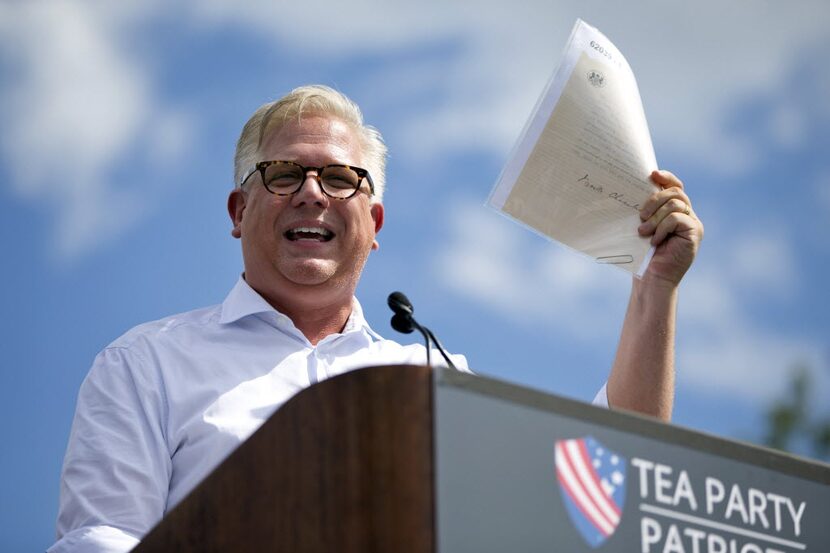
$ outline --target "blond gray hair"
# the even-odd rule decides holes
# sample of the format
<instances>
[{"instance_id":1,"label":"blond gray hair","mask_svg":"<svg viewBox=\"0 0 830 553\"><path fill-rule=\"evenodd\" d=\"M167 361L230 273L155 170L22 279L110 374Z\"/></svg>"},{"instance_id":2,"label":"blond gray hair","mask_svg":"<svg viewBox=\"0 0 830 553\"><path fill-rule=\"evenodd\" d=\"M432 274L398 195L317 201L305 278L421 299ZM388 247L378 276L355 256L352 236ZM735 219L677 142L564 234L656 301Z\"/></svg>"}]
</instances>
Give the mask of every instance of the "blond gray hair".
<instances>
[{"instance_id":1,"label":"blond gray hair","mask_svg":"<svg viewBox=\"0 0 830 553\"><path fill-rule=\"evenodd\" d=\"M387 148L379 131L373 127L364 124L360 107L345 95L329 87L322 85L310 85L297 88L277 101L267 103L259 107L245 124L236 147L234 166L234 186L240 186L242 180L260 159L260 148L265 137L271 132L280 128L292 119L298 120L305 115L320 115L338 118L351 126L357 133L361 142L360 147L365 167L371 174L375 190L373 201L381 202L385 186L385 171Z\"/></svg>"}]
</instances>

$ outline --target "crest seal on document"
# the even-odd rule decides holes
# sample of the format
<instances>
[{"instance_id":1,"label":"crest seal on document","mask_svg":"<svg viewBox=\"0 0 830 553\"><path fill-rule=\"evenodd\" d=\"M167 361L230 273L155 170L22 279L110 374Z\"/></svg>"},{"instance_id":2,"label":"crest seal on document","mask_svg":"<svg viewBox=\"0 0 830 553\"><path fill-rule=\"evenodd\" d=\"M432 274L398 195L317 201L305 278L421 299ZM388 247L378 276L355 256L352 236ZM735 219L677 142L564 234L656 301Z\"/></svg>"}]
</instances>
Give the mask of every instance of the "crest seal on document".
<instances>
[{"instance_id":1,"label":"crest seal on document","mask_svg":"<svg viewBox=\"0 0 830 553\"><path fill-rule=\"evenodd\" d=\"M620 522L625 496L626 468L627 461L624 457L610 450L590 436L577 439L558 440L555 445L555 466L561 497L572 522L589 546L595 548L601 545L614 533Z\"/></svg>"},{"instance_id":2,"label":"crest seal on document","mask_svg":"<svg viewBox=\"0 0 830 553\"><path fill-rule=\"evenodd\" d=\"M592 70L587 73L587 78L591 85L595 87L602 88L605 84L605 77L602 72L596 70Z\"/></svg>"}]
</instances>

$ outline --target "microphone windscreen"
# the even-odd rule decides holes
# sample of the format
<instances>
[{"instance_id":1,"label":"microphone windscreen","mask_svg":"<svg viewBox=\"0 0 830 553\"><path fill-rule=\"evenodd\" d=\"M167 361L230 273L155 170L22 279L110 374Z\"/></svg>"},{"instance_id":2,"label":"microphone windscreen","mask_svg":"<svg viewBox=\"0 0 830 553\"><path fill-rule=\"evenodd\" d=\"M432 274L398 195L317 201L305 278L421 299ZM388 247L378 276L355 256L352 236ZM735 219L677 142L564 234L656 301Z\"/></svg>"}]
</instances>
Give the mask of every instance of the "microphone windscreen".
<instances>
[{"instance_id":1,"label":"microphone windscreen","mask_svg":"<svg viewBox=\"0 0 830 553\"><path fill-rule=\"evenodd\" d=\"M396 313L405 313L411 316L414 312L414 309L411 303L405 295L401 292L395 291L388 296L388 306Z\"/></svg>"},{"instance_id":2,"label":"microphone windscreen","mask_svg":"<svg viewBox=\"0 0 830 553\"><path fill-rule=\"evenodd\" d=\"M401 313L396 313L391 319L390 323L393 329L399 332L406 334L413 333L414 327L411 317L405 314Z\"/></svg>"}]
</instances>

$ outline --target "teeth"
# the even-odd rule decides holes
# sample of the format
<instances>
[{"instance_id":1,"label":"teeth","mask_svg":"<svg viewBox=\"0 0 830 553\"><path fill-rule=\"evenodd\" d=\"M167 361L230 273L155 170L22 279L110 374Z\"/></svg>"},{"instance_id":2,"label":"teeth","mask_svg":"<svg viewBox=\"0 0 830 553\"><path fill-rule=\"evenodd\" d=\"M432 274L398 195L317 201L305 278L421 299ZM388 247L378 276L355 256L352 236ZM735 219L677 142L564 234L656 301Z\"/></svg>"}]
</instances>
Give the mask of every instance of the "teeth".
<instances>
[{"instance_id":1,"label":"teeth","mask_svg":"<svg viewBox=\"0 0 830 553\"><path fill-rule=\"evenodd\" d=\"M297 227L286 231L285 236L291 240L298 240L302 239L309 240L328 241L333 238L334 234L330 231L321 227Z\"/></svg>"},{"instance_id":2,"label":"teeth","mask_svg":"<svg viewBox=\"0 0 830 553\"><path fill-rule=\"evenodd\" d=\"M324 228L316 227L299 227L292 229L292 232L314 233L319 234L323 236L328 236L332 233Z\"/></svg>"}]
</instances>

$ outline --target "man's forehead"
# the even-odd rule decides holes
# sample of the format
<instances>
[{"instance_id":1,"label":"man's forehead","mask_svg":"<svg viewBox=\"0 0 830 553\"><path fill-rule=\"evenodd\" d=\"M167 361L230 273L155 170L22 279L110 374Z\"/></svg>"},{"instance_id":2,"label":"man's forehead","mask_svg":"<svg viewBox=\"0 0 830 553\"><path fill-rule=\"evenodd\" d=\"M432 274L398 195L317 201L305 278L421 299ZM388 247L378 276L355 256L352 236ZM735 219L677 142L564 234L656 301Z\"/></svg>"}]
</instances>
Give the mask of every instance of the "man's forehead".
<instances>
[{"instance_id":1,"label":"man's forehead","mask_svg":"<svg viewBox=\"0 0 830 553\"><path fill-rule=\"evenodd\" d=\"M261 151L265 153L276 153L281 151L300 150L319 147L337 150L352 157L360 155L360 145L357 133L350 124L338 118L324 115L306 115L298 119L292 119L277 127L267 130L262 142Z\"/></svg>"}]
</instances>

